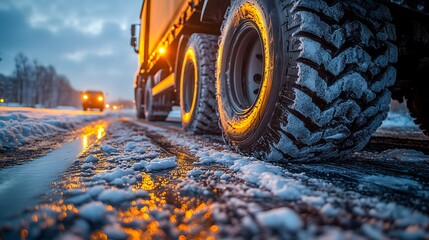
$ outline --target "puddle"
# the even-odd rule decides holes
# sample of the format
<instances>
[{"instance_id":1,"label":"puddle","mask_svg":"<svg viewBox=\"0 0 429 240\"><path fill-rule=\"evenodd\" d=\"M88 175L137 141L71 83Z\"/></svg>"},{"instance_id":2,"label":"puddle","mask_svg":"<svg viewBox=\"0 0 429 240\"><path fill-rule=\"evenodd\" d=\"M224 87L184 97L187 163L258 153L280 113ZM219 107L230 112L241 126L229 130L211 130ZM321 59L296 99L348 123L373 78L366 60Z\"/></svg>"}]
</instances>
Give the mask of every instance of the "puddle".
<instances>
[{"instance_id":1,"label":"puddle","mask_svg":"<svg viewBox=\"0 0 429 240\"><path fill-rule=\"evenodd\" d=\"M59 175L72 165L73 161L92 144L97 140L102 138L105 134L104 130L108 122L103 122L96 124L87 126L80 131L79 137L65 144L61 147L51 152L44 156L35 159L25 164L11 167L0 170L0 224L9 217L20 214L27 206L33 206L39 202L38 197L50 189L51 183L58 179Z\"/></svg>"}]
</instances>

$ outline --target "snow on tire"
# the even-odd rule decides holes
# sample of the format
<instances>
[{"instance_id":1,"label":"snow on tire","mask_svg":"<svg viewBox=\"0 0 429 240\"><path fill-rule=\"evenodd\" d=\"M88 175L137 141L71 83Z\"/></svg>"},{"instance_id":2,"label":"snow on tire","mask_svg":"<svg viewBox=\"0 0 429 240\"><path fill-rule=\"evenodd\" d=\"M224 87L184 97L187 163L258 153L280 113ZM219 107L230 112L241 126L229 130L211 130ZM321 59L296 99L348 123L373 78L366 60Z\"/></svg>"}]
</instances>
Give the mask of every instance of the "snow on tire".
<instances>
[{"instance_id":1,"label":"snow on tire","mask_svg":"<svg viewBox=\"0 0 429 240\"><path fill-rule=\"evenodd\" d=\"M205 34L193 34L189 39L186 49L180 77L180 106L182 118L182 125L185 130L194 133L219 133L218 116L216 110L217 109L215 81L216 65L216 59L218 47L218 36Z\"/></svg>"},{"instance_id":2,"label":"snow on tire","mask_svg":"<svg viewBox=\"0 0 429 240\"><path fill-rule=\"evenodd\" d=\"M393 85L396 77L396 69L392 66L397 60L396 36L389 9L381 3L371 0L337 1L315 0L276 1L250 0L235 0L227 13L222 29L217 70L217 90L220 120L225 140L234 148L245 154L273 161L285 159L292 160L308 160L329 159L346 156L354 151L361 150L386 116L389 107L390 93L387 88ZM236 74L247 64L246 60L240 61L235 57L255 41L260 41L262 48L260 53L255 49L255 57L263 62L261 73L249 71L253 76ZM247 33L256 30L256 36L249 44L242 46ZM236 81L250 84L256 88L253 92L236 86Z\"/></svg>"}]
</instances>

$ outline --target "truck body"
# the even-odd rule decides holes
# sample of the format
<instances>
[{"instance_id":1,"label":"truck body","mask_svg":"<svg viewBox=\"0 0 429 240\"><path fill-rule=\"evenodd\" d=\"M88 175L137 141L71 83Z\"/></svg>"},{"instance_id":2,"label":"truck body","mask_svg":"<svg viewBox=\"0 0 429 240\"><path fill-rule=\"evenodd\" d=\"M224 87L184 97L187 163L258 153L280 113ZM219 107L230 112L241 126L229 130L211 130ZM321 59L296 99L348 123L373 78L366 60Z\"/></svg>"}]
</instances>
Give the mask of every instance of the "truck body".
<instances>
[{"instance_id":1,"label":"truck body","mask_svg":"<svg viewBox=\"0 0 429 240\"><path fill-rule=\"evenodd\" d=\"M239 3L233 4L228 0L143 0L139 24L132 25L132 35L131 44L138 55L138 68L135 75L135 97L137 110L141 109L140 117L144 116L148 109L144 109L148 94L161 115L170 110L172 105L180 105L180 76L184 70L183 64L189 39L193 34L207 34L219 37L220 41L219 51L223 50L222 39L227 32L222 26L228 23L228 17L233 18L234 7L239 8L247 3ZM387 17L395 32L395 40L391 40L388 44L394 44L398 52L398 56L394 63L397 72L396 83L388 88L392 93L393 98L401 101L404 97L408 99L413 94L413 88L421 85L417 80L422 72L415 67L426 63L429 56L429 35L428 31L429 19L429 1L423 0L405 0L401 1L393 0L355 0L358 4L377 3L382 9L387 8L391 18ZM268 8L283 4L286 10L287 2L299 5L296 1L279 1L280 3L272 3L268 0L260 4L266 4ZM368 24L372 19L364 20L357 18ZM421 124L425 132L426 124ZM153 118L161 121L166 118ZM426 117L425 113L416 115ZM261 93L257 93L256 98L260 97ZM356 20L351 16L349 21ZM326 1L316 1L325 4ZM309 8L316 7L310 4ZM419 109L414 111L427 111ZM419 122L428 121L424 119ZM222 63L219 59L218 64ZM147 89L148 85L151 89Z\"/></svg>"}]
</instances>

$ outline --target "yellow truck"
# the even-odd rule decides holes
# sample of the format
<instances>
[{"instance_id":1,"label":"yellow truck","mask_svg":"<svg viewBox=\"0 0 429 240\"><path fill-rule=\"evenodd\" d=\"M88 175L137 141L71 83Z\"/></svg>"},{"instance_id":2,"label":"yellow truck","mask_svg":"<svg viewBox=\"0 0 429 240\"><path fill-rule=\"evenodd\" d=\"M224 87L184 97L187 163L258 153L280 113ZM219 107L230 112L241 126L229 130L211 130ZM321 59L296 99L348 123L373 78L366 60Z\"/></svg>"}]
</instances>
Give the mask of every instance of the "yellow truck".
<instances>
[{"instance_id":1,"label":"yellow truck","mask_svg":"<svg viewBox=\"0 0 429 240\"><path fill-rule=\"evenodd\" d=\"M152 121L164 121L173 105L180 105L183 129L193 133L221 133L228 144L241 153L272 161L329 159L347 156L354 151L362 149L387 115L391 97L400 100L406 98L411 112L424 131L429 130L429 100L424 95L428 90L426 81L429 76L429 4L426 0L234 0L144 0L141 8L140 23L131 25L131 44L138 55L139 66L135 75L135 97L137 116Z\"/></svg>"}]
</instances>

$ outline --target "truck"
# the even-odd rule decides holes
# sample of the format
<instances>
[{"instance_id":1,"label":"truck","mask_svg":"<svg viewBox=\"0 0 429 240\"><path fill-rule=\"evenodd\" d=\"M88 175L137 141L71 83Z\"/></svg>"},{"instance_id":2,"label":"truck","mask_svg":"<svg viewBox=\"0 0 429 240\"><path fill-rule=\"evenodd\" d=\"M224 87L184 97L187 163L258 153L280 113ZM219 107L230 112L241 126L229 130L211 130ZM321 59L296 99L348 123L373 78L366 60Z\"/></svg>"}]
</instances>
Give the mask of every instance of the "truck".
<instances>
[{"instance_id":1,"label":"truck","mask_svg":"<svg viewBox=\"0 0 429 240\"><path fill-rule=\"evenodd\" d=\"M429 65L429 1L425 0L152 0L143 0L139 24L131 25L131 45L138 56L138 68L135 75L135 101L138 118L145 118L149 121L164 121L173 105L180 106L183 129L194 134L212 134L221 133L226 143L239 153L270 161L293 161L324 160L345 157L364 148L371 136L386 118L391 98L402 101L406 98L409 111L425 134L429 133L429 98L424 96L428 91Z\"/></svg>"}]
</instances>

